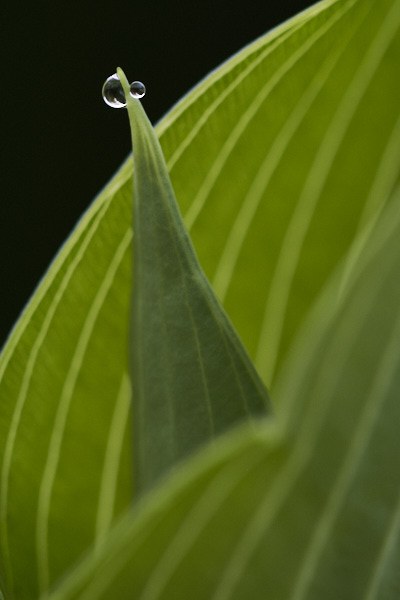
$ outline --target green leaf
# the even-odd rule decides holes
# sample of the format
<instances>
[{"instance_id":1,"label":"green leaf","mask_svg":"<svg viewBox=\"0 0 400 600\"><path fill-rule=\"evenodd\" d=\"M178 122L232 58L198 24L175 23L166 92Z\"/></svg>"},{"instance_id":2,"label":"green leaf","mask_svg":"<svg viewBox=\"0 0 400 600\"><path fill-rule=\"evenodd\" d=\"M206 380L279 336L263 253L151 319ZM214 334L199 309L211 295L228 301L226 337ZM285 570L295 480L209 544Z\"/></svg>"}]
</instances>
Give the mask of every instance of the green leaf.
<instances>
[{"instance_id":1,"label":"green leaf","mask_svg":"<svg viewBox=\"0 0 400 600\"><path fill-rule=\"evenodd\" d=\"M134 393L135 487L137 494L151 486L162 473L200 445L235 423L252 414L259 416L265 414L269 401L267 393L253 366L202 270L182 219L169 178L161 148L139 100L130 96L128 83L122 69L117 69L124 90L130 119L135 173L134 182L135 209L134 214L134 269L135 277L131 344L133 389Z\"/></svg>"},{"instance_id":2,"label":"green leaf","mask_svg":"<svg viewBox=\"0 0 400 600\"><path fill-rule=\"evenodd\" d=\"M250 45L208 76L156 126L174 188L200 261L267 384L280 380L289 349L308 356L313 344L293 344L312 303L353 242L355 234L367 231L385 204L398 178L400 157L399 15L399 1L332 0L318 4ZM132 491L131 436L127 355L131 269L131 164L129 160L92 205L57 257L11 335L0 359L0 579L4 598L35 598L57 580L93 543L100 554L114 518L129 506ZM359 242L352 250L341 288L343 294L364 243ZM284 416L290 411L278 389L277 410ZM301 422L301 404L294 403L292 427ZM301 498L294 513L304 510Z\"/></svg>"}]
</instances>

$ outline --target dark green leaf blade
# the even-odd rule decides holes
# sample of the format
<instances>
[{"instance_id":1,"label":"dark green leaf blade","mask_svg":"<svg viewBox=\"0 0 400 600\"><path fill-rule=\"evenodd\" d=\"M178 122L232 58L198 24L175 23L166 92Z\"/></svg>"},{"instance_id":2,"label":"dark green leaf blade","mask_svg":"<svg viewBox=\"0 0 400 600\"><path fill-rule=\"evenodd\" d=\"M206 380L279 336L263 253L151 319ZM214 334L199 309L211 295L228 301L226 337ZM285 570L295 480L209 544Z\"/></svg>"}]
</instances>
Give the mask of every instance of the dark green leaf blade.
<instances>
[{"instance_id":1,"label":"dark green leaf blade","mask_svg":"<svg viewBox=\"0 0 400 600\"><path fill-rule=\"evenodd\" d=\"M268 394L243 346L215 295L200 265L177 205L162 151L154 131L139 101L129 96L129 85L121 69L117 70L126 94L131 127L134 163L134 265L135 279L132 312L132 377L135 401L134 408L136 479L136 492L146 489L168 468L202 444L235 423L252 415L264 415L269 407Z\"/></svg>"}]
</instances>

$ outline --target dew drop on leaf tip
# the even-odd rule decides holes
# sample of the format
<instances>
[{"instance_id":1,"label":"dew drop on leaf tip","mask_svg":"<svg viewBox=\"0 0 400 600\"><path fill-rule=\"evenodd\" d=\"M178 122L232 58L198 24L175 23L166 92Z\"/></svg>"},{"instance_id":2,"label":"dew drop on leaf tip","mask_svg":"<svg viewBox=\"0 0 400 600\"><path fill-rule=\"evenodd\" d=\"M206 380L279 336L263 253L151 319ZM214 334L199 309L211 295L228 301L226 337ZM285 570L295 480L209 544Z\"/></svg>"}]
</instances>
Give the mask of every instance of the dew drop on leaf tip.
<instances>
[{"instance_id":1,"label":"dew drop on leaf tip","mask_svg":"<svg viewBox=\"0 0 400 600\"><path fill-rule=\"evenodd\" d=\"M113 108L125 108L127 105L125 95L118 76L116 73L108 77L103 86L102 91L102 95L105 103ZM134 98L141 98L145 95L146 91L144 84L138 81L134 81L130 86L130 95Z\"/></svg>"},{"instance_id":2,"label":"dew drop on leaf tip","mask_svg":"<svg viewBox=\"0 0 400 600\"><path fill-rule=\"evenodd\" d=\"M146 89L143 83L139 81L134 81L130 86L130 95L135 98L141 98L145 95L146 91Z\"/></svg>"},{"instance_id":3,"label":"dew drop on leaf tip","mask_svg":"<svg viewBox=\"0 0 400 600\"><path fill-rule=\"evenodd\" d=\"M121 108L126 107L126 100L124 92L118 76L116 73L108 77L103 86L102 91L102 95L105 103L113 108Z\"/></svg>"}]
</instances>

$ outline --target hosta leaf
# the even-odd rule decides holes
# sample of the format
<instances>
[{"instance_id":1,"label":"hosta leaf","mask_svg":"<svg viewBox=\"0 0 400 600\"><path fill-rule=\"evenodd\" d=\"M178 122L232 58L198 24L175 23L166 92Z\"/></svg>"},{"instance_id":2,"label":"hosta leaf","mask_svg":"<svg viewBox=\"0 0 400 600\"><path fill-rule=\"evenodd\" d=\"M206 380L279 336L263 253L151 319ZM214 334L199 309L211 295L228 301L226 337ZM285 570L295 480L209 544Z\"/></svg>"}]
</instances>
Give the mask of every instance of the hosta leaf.
<instances>
[{"instance_id":1,"label":"hosta leaf","mask_svg":"<svg viewBox=\"0 0 400 600\"><path fill-rule=\"evenodd\" d=\"M374 221L397 180L400 154L398 0L332 0L319 4L250 45L209 76L165 117L157 128L176 195L202 265L267 383L272 382L309 308L329 276L348 249L356 233ZM127 348L131 278L131 164L129 160L96 200L57 257L14 330L0 359L0 580L5 598L35 598L93 543L100 549L113 518L130 502L132 486ZM349 258L351 267L363 247L360 243ZM308 346L301 346L301 353L308 354Z\"/></svg>"},{"instance_id":2,"label":"hosta leaf","mask_svg":"<svg viewBox=\"0 0 400 600\"><path fill-rule=\"evenodd\" d=\"M398 565L400 518L400 446L398 442L400 366L400 220L400 187L391 206L387 208L368 242L368 249L356 264L335 310L316 313L304 336L306 351L298 354L291 372L300 374L286 390L285 400L302 408L294 428L288 420L280 431L275 422L255 430L241 429L197 457L142 505L128 513L109 536L109 545L99 554L91 553L51 595L51 600L130 598L140 600L168 600L182 596L205 600L273 599L397 599L400 580ZM337 294L337 277L324 296Z\"/></svg>"},{"instance_id":3,"label":"hosta leaf","mask_svg":"<svg viewBox=\"0 0 400 600\"><path fill-rule=\"evenodd\" d=\"M134 393L135 489L140 492L150 486L163 472L206 440L210 439L234 423L252 414L263 415L269 405L267 393L253 366L202 270L182 219L169 178L161 148L139 100L130 96L128 83L122 70L117 69L127 100L131 129L135 171L134 184L135 207L134 216L134 265L135 281L131 341L133 389Z\"/></svg>"}]
</instances>

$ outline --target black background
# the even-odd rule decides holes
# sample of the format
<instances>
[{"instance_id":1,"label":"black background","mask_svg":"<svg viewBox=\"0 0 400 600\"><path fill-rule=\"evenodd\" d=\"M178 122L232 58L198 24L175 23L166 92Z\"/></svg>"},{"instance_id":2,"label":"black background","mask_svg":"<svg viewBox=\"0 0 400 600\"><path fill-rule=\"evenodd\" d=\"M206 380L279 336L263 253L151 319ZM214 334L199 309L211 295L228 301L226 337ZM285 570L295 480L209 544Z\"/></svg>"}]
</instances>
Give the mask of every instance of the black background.
<instances>
[{"instance_id":1,"label":"black background","mask_svg":"<svg viewBox=\"0 0 400 600\"><path fill-rule=\"evenodd\" d=\"M108 180L129 153L130 143L127 118L124 110L114 110L106 106L101 97L102 83L120 65L130 81L142 80L148 91L142 103L153 124L185 93L211 70L248 43L309 5L312 0L284 0L274 3L256 0L237 3L220 0L181 3L176 0L158 2L116 1L107 3L78 1L24 2L15 0L2 9L2 53L6 58L2 80L2 191L0 203L1 269L0 346L54 255L92 199Z\"/></svg>"}]
</instances>

